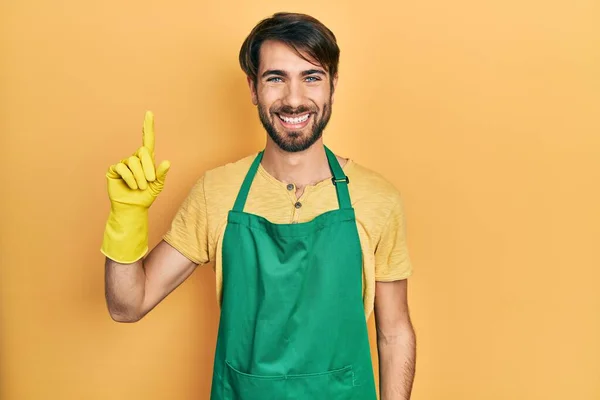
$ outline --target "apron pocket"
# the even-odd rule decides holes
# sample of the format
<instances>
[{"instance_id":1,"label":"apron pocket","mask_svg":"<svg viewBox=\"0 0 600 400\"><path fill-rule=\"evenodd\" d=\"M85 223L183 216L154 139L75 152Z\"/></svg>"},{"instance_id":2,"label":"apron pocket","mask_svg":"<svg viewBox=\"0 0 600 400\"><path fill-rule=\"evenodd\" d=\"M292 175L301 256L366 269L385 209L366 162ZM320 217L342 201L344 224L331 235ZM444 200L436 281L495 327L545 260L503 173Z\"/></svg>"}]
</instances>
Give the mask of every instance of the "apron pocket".
<instances>
[{"instance_id":1,"label":"apron pocket","mask_svg":"<svg viewBox=\"0 0 600 400\"><path fill-rule=\"evenodd\" d=\"M264 376L247 374L237 370L230 363L226 361L226 373L224 385L226 400L263 400L267 399L278 400L339 400L352 399L354 374L351 365L335 370L320 373L280 376Z\"/></svg>"},{"instance_id":2,"label":"apron pocket","mask_svg":"<svg viewBox=\"0 0 600 400\"><path fill-rule=\"evenodd\" d=\"M285 393L285 377L281 376L260 376L243 373L237 370L226 360L226 367L224 383L224 389L225 395L224 400L264 400L266 399L279 400L281 394Z\"/></svg>"}]
</instances>

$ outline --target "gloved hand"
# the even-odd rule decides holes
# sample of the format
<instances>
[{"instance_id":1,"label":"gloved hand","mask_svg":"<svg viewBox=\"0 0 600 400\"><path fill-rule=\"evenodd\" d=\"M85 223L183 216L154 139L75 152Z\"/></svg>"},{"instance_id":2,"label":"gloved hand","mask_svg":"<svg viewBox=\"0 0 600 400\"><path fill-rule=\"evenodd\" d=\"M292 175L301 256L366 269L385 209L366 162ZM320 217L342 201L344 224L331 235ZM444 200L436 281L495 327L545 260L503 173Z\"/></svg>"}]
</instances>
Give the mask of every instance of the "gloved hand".
<instances>
[{"instance_id":1,"label":"gloved hand","mask_svg":"<svg viewBox=\"0 0 600 400\"><path fill-rule=\"evenodd\" d=\"M108 194L110 200L111 208L105 229L101 252L107 257L117 262L126 264L135 262L142 258L148 251L148 210L164 186L166 175L170 167L169 161L163 161L155 170L154 147L155 142L154 125L154 115L149 110L145 116L143 128L143 145L131 156L110 167L106 173Z\"/></svg>"}]
</instances>

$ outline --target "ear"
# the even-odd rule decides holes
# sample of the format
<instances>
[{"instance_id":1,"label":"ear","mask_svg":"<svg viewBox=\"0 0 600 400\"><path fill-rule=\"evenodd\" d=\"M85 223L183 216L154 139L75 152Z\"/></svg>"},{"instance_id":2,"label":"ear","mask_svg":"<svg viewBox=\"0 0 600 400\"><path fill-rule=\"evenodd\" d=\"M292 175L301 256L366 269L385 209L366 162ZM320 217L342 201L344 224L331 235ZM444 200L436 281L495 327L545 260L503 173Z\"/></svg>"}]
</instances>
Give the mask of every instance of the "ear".
<instances>
[{"instance_id":1,"label":"ear","mask_svg":"<svg viewBox=\"0 0 600 400\"><path fill-rule=\"evenodd\" d=\"M251 99L254 106L258 105L258 100L257 96L256 87L255 83L250 76L247 76L247 83L248 83L251 95Z\"/></svg>"},{"instance_id":2,"label":"ear","mask_svg":"<svg viewBox=\"0 0 600 400\"><path fill-rule=\"evenodd\" d=\"M332 81L331 90L331 102L333 105L334 101L335 95L335 90L337 86L338 76L337 74L333 77Z\"/></svg>"}]
</instances>

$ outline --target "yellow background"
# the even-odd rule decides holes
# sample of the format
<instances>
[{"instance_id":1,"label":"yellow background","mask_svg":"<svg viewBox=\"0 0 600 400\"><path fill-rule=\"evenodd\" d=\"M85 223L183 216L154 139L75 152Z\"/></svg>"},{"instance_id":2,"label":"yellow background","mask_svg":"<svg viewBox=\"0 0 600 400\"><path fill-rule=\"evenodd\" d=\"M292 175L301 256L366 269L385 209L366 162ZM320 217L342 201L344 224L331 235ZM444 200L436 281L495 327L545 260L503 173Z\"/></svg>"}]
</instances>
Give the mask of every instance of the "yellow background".
<instances>
[{"instance_id":1,"label":"yellow background","mask_svg":"<svg viewBox=\"0 0 600 400\"><path fill-rule=\"evenodd\" d=\"M108 208L104 174L109 165L133 152L141 143L141 126L146 108L156 114L157 158L173 162L165 191L151 209L151 245L156 244L193 182L203 171L262 148L264 136L237 61L239 45L258 20L278 10L307 12L322 20L336 33L342 50L339 87L326 143L339 153L381 172L403 192L408 222L409 245L416 273L409 284L411 310L418 337L418 364L413 400L514 400L553 399L594 400L600 398L600 210L600 4L595 0L553 1L381 1L332 3L319 0L242 2L194 1L59 1L21 0L1 2L0 11L0 157L1 163L0 397L4 400L57 399L114 400L207 399L218 318L211 267L201 268L139 324L117 324L110 319L104 303L103 258L99 250Z\"/></svg>"}]
</instances>

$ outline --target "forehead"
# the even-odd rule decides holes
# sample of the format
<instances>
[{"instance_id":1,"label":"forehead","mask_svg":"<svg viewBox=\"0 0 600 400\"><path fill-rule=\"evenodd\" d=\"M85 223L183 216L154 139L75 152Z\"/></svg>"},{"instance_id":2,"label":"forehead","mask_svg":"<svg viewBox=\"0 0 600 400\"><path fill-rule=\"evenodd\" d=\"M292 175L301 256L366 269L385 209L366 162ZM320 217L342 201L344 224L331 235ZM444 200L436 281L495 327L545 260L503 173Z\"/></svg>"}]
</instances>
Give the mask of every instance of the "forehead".
<instances>
[{"instance_id":1,"label":"forehead","mask_svg":"<svg viewBox=\"0 0 600 400\"><path fill-rule=\"evenodd\" d=\"M282 70L293 73L313 69L317 67L325 69L317 62L312 63L304 59L297 54L295 50L283 42L268 40L261 44L259 60L259 75L264 71L273 69ZM305 55L306 58L310 59L309 55Z\"/></svg>"}]
</instances>

